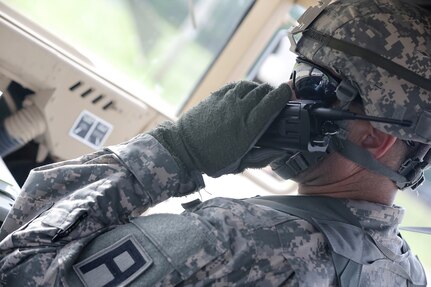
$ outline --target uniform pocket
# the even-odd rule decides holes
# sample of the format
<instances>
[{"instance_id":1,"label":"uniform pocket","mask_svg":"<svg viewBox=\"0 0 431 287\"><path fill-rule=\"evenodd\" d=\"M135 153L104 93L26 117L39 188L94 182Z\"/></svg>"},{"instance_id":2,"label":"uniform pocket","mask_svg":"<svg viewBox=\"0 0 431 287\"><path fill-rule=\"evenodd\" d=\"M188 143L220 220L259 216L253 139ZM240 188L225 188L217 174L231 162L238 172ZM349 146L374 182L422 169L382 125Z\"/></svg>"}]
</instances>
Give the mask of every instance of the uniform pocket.
<instances>
[{"instance_id":1,"label":"uniform pocket","mask_svg":"<svg viewBox=\"0 0 431 287\"><path fill-rule=\"evenodd\" d=\"M167 214L160 214L151 216L139 218L133 221L133 224L139 228L152 242L161 252L180 275L183 280L188 278L193 274L212 261L227 251L220 241L210 229L196 218L181 215Z\"/></svg>"},{"instance_id":2,"label":"uniform pocket","mask_svg":"<svg viewBox=\"0 0 431 287\"><path fill-rule=\"evenodd\" d=\"M57 228L57 231L51 240L54 242L70 234L78 225L83 220L87 217L88 213L87 209L80 208L76 208L71 210L67 210L60 208L53 207L55 208L50 209L47 214L43 217L42 223L49 226Z\"/></svg>"}]
</instances>

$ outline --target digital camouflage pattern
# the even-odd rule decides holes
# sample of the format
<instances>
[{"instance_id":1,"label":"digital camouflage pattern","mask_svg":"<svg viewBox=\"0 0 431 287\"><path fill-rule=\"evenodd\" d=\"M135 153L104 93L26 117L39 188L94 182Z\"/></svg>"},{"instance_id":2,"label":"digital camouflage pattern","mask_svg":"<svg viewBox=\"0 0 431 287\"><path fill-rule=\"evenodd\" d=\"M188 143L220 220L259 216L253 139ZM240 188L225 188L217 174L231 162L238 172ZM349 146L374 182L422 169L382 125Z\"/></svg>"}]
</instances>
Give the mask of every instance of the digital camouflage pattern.
<instances>
[{"instance_id":1,"label":"digital camouflage pattern","mask_svg":"<svg viewBox=\"0 0 431 287\"><path fill-rule=\"evenodd\" d=\"M172 196L180 196L200 189L203 185L202 176L182 178L175 162L167 151L151 136L143 135L127 143L84 156L78 159L54 164L35 169L31 173L12 209L2 226L0 250L0 281L7 282L15 277L20 282L20 286L49 286L60 285L60 277L68 270L81 249L92 239L100 234L118 225L127 223L130 217L138 216L148 208ZM65 234L56 241L52 240L59 230L67 230L77 221L79 222L70 234Z\"/></svg>"},{"instance_id":2,"label":"digital camouflage pattern","mask_svg":"<svg viewBox=\"0 0 431 287\"><path fill-rule=\"evenodd\" d=\"M169 154L152 136L142 135L128 142L78 159L39 168L32 172L20 196L8 217L2 231L3 239L0 244L0 281L3 286L69 286L66 277L74 272L72 266L86 245L97 237L92 244L105 236L125 236L124 227L129 225L129 218L140 214L148 208L172 196L180 196L197 190L203 186L202 176L195 174L185 177ZM260 206L233 199L217 198L203 203L181 215L154 215L133 220L131 224L140 219L143 247L150 255L154 263L135 280L137 286L142 286L151 279L154 283L149 286L209 286L336 286L336 278L327 243L321 233L303 219ZM397 235L397 226L401 222L404 212L402 208L348 200L345 205L356 215L367 231L383 246L400 256L402 241ZM378 270L364 268L361 286L407 286L405 280L382 267ZM203 231L203 244L195 246L195 240L185 241L184 245L195 253L170 258L172 252L176 252L175 241L192 235L188 233L195 229ZM159 271L158 266L164 262L171 267ZM181 225L194 227L190 229L181 229ZM59 229L69 231L60 234Z\"/></svg>"},{"instance_id":3,"label":"digital camouflage pattern","mask_svg":"<svg viewBox=\"0 0 431 287\"><path fill-rule=\"evenodd\" d=\"M384 117L410 121L414 124L409 128L400 126L373 122L372 124L381 130L402 139L431 143L430 119L431 105L431 92L395 75L393 70L385 70L374 62L365 60L361 57L349 55L348 51L344 52L328 47L326 42L311 37L310 31L316 31L321 34L364 48L389 60L423 78L429 85L431 80L431 16L428 12L413 5L408 1L390 0L344 0L328 6L304 33L297 46L297 53L321 66L326 67L343 78L351 81L358 90L363 100L366 114L379 117Z\"/></svg>"}]
</instances>

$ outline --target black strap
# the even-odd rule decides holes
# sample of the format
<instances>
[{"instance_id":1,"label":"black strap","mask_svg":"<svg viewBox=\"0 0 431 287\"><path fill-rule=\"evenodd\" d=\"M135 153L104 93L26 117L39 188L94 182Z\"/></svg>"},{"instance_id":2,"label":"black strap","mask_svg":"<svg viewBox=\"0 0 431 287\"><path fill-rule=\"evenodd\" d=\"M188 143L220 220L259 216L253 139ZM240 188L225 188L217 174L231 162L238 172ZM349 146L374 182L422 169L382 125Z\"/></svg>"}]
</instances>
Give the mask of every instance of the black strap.
<instances>
[{"instance_id":1,"label":"black strap","mask_svg":"<svg viewBox=\"0 0 431 287\"><path fill-rule=\"evenodd\" d=\"M333 49L343 52L351 56L357 56L362 58L369 62L374 64L407 81L431 92L431 80L421 76L418 74L384 57L379 54L351 43L340 40L321 33L314 30L309 29L303 32L306 36L314 39Z\"/></svg>"},{"instance_id":2,"label":"black strap","mask_svg":"<svg viewBox=\"0 0 431 287\"><path fill-rule=\"evenodd\" d=\"M283 212L295 215L298 214L301 218L314 220L316 218L327 220L333 220L353 225L362 229L361 225L357 218L337 199L323 196L260 196L258 197L246 199L245 201L256 204L264 205ZM316 206L320 207L316 210Z\"/></svg>"},{"instance_id":3,"label":"black strap","mask_svg":"<svg viewBox=\"0 0 431 287\"><path fill-rule=\"evenodd\" d=\"M373 158L371 154L362 148L351 142L347 140L343 139L339 137L333 137L330 144L330 148L334 150L342 155L347 158L363 167L377 173L389 178L401 189L402 189L408 186L409 180L400 174L392 170L375 159Z\"/></svg>"}]
</instances>

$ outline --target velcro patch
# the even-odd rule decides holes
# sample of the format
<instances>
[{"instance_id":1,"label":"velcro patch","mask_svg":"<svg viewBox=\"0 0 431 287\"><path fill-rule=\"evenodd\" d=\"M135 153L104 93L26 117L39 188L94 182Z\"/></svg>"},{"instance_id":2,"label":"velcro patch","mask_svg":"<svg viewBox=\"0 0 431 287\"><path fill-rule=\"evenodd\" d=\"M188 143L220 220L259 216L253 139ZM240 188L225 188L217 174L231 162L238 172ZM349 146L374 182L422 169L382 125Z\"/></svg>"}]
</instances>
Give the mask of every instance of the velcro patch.
<instances>
[{"instance_id":1,"label":"velcro patch","mask_svg":"<svg viewBox=\"0 0 431 287\"><path fill-rule=\"evenodd\" d=\"M154 262L151 258L135 238L131 235L130 235L123 238L114 244L98 252L73 266L74 269L80 279L85 286L90 287L102 286L106 287L111 286L124 286L132 281L146 270Z\"/></svg>"}]
</instances>

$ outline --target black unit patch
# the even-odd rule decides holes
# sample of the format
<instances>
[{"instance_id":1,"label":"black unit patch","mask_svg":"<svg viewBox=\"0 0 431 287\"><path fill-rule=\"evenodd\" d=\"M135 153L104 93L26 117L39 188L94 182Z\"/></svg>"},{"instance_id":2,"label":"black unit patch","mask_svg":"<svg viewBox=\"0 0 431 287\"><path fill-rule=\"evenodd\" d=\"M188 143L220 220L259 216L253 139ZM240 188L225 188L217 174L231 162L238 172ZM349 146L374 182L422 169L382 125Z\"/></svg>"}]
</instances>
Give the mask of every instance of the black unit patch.
<instances>
[{"instance_id":1,"label":"black unit patch","mask_svg":"<svg viewBox=\"0 0 431 287\"><path fill-rule=\"evenodd\" d=\"M75 271L82 282L85 286L90 287L102 286L106 287L111 286L124 286L133 280L143 272L151 265L153 261L140 244L131 234L112 245L98 252L73 266Z\"/></svg>"}]
</instances>

